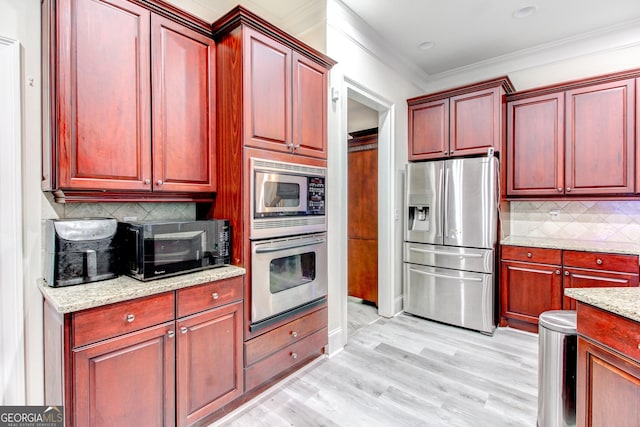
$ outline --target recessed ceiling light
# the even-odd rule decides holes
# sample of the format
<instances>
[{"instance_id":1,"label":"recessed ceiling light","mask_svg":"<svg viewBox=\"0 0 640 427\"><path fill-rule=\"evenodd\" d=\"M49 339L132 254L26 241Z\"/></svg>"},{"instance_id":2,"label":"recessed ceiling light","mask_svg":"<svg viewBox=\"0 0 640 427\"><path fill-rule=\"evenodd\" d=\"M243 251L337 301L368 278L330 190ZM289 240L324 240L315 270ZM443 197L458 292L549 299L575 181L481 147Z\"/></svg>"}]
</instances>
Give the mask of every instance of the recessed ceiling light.
<instances>
[{"instance_id":1,"label":"recessed ceiling light","mask_svg":"<svg viewBox=\"0 0 640 427\"><path fill-rule=\"evenodd\" d=\"M515 18L519 19L528 17L534 14L536 10L536 6L525 6L514 11L512 15Z\"/></svg>"},{"instance_id":2,"label":"recessed ceiling light","mask_svg":"<svg viewBox=\"0 0 640 427\"><path fill-rule=\"evenodd\" d=\"M426 50L430 49L434 47L435 43L430 41L425 41L420 43L419 43L418 47L422 50Z\"/></svg>"}]
</instances>

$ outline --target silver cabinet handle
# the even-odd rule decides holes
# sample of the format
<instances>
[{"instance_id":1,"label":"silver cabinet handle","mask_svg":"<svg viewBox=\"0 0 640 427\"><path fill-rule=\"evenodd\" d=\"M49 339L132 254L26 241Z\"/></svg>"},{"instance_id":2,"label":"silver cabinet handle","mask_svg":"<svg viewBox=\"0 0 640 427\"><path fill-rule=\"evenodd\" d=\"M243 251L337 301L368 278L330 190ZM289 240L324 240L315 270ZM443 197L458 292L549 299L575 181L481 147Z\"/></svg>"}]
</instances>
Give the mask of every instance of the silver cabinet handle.
<instances>
[{"instance_id":1,"label":"silver cabinet handle","mask_svg":"<svg viewBox=\"0 0 640 427\"><path fill-rule=\"evenodd\" d=\"M159 185L163 185L163 180L159 179L160 180L157 180L156 184L157 182L157 185L161 186Z\"/></svg>"},{"instance_id":2,"label":"silver cabinet handle","mask_svg":"<svg viewBox=\"0 0 640 427\"><path fill-rule=\"evenodd\" d=\"M603 264L603 260L598 258L596 261L597 266L598 265L602 265Z\"/></svg>"},{"instance_id":3,"label":"silver cabinet handle","mask_svg":"<svg viewBox=\"0 0 640 427\"><path fill-rule=\"evenodd\" d=\"M296 149L300 149L300 145L301 147L300 143L299 143L295 145L294 148L294 149L298 150Z\"/></svg>"},{"instance_id":4,"label":"silver cabinet handle","mask_svg":"<svg viewBox=\"0 0 640 427\"><path fill-rule=\"evenodd\" d=\"M287 144L287 146L290 152L293 153L293 152L295 148L293 143L289 143L291 144Z\"/></svg>"},{"instance_id":5,"label":"silver cabinet handle","mask_svg":"<svg viewBox=\"0 0 640 427\"><path fill-rule=\"evenodd\" d=\"M167 332L167 334L169 338L173 338L175 335L175 331L171 330Z\"/></svg>"},{"instance_id":6,"label":"silver cabinet handle","mask_svg":"<svg viewBox=\"0 0 640 427\"><path fill-rule=\"evenodd\" d=\"M559 187L557 188L558 192L562 192L563 190L563 188L561 187Z\"/></svg>"},{"instance_id":7,"label":"silver cabinet handle","mask_svg":"<svg viewBox=\"0 0 640 427\"><path fill-rule=\"evenodd\" d=\"M295 338L298 336L298 335L296 331L292 331L291 334L292 337Z\"/></svg>"},{"instance_id":8,"label":"silver cabinet handle","mask_svg":"<svg viewBox=\"0 0 640 427\"><path fill-rule=\"evenodd\" d=\"M444 155L448 155L449 154L448 151L444 151L443 153Z\"/></svg>"},{"instance_id":9,"label":"silver cabinet handle","mask_svg":"<svg viewBox=\"0 0 640 427\"><path fill-rule=\"evenodd\" d=\"M188 332L188 328L183 326L183 327L180 328L180 331L182 334L186 334Z\"/></svg>"},{"instance_id":10,"label":"silver cabinet handle","mask_svg":"<svg viewBox=\"0 0 640 427\"><path fill-rule=\"evenodd\" d=\"M571 190L571 187L567 187L566 190L568 192L572 191Z\"/></svg>"},{"instance_id":11,"label":"silver cabinet handle","mask_svg":"<svg viewBox=\"0 0 640 427\"><path fill-rule=\"evenodd\" d=\"M569 276L570 274L570 272L569 271L565 271L564 274L565 276Z\"/></svg>"},{"instance_id":12,"label":"silver cabinet handle","mask_svg":"<svg viewBox=\"0 0 640 427\"><path fill-rule=\"evenodd\" d=\"M134 314L129 314L126 316L126 320L128 323L132 323L135 319L135 318Z\"/></svg>"},{"instance_id":13,"label":"silver cabinet handle","mask_svg":"<svg viewBox=\"0 0 640 427\"><path fill-rule=\"evenodd\" d=\"M144 182L145 185L149 185L151 182L151 180L149 179L145 179Z\"/></svg>"},{"instance_id":14,"label":"silver cabinet handle","mask_svg":"<svg viewBox=\"0 0 640 427\"><path fill-rule=\"evenodd\" d=\"M211 295L214 300L217 300L219 298L219 294L217 292L213 292Z\"/></svg>"},{"instance_id":15,"label":"silver cabinet handle","mask_svg":"<svg viewBox=\"0 0 640 427\"><path fill-rule=\"evenodd\" d=\"M296 352L292 352L291 355L292 359L297 359L298 356Z\"/></svg>"},{"instance_id":16,"label":"silver cabinet handle","mask_svg":"<svg viewBox=\"0 0 640 427\"><path fill-rule=\"evenodd\" d=\"M561 274L560 270L556 270L555 273L556 275L560 275Z\"/></svg>"},{"instance_id":17,"label":"silver cabinet handle","mask_svg":"<svg viewBox=\"0 0 640 427\"><path fill-rule=\"evenodd\" d=\"M527 255L528 258L532 258L532 253L530 252L528 252Z\"/></svg>"}]
</instances>

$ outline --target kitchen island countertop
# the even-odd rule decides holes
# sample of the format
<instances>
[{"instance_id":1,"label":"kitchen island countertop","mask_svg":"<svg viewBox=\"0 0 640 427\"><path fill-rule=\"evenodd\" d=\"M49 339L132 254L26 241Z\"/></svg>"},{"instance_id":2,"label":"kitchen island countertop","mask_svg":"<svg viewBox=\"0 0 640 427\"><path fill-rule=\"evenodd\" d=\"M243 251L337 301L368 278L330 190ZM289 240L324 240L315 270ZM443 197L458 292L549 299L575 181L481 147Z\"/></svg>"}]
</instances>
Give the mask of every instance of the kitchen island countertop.
<instances>
[{"instance_id":1,"label":"kitchen island countertop","mask_svg":"<svg viewBox=\"0 0 640 427\"><path fill-rule=\"evenodd\" d=\"M565 295L576 300L627 318L640 323L640 287L611 287L609 288L568 288L563 291Z\"/></svg>"},{"instance_id":2,"label":"kitchen island countertop","mask_svg":"<svg viewBox=\"0 0 640 427\"><path fill-rule=\"evenodd\" d=\"M246 269L235 266L225 266L192 273L143 282L127 276L120 276L113 279L72 286L54 288L47 285L43 279L38 280L38 285L45 299L60 313L68 313L148 296L206 283L244 275Z\"/></svg>"}]
</instances>

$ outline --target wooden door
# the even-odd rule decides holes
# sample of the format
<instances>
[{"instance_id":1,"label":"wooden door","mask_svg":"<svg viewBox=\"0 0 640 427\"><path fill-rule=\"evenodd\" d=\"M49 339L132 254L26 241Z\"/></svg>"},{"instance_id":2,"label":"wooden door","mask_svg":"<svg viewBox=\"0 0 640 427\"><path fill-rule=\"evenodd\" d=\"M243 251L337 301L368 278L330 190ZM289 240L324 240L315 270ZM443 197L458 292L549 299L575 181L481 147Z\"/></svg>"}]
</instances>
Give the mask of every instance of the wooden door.
<instances>
[{"instance_id":1,"label":"wooden door","mask_svg":"<svg viewBox=\"0 0 640 427\"><path fill-rule=\"evenodd\" d=\"M243 391L243 334L243 310L242 301L205 312L177 321L177 357L176 362L177 380L177 426L187 426L213 412L241 395Z\"/></svg>"},{"instance_id":2,"label":"wooden door","mask_svg":"<svg viewBox=\"0 0 640 427\"><path fill-rule=\"evenodd\" d=\"M638 427L640 423L640 364L617 354L580 336L578 342L577 403L577 427L599 427L604 426L627 427ZM615 324L609 326L615 329Z\"/></svg>"},{"instance_id":3,"label":"wooden door","mask_svg":"<svg viewBox=\"0 0 640 427\"><path fill-rule=\"evenodd\" d=\"M152 33L152 52L153 128L153 191L212 192L216 191L215 116L215 45L213 40L174 22L153 14L151 23Z\"/></svg>"},{"instance_id":4,"label":"wooden door","mask_svg":"<svg viewBox=\"0 0 640 427\"><path fill-rule=\"evenodd\" d=\"M244 101L245 145L260 148L289 152L293 150L291 121L292 113L292 53L291 49L264 35L248 28L243 28L244 36L244 59L245 63L243 76L244 84Z\"/></svg>"},{"instance_id":5,"label":"wooden door","mask_svg":"<svg viewBox=\"0 0 640 427\"><path fill-rule=\"evenodd\" d=\"M544 311L562 309L562 284L561 267L557 265L552 265L518 262L502 261L500 278L501 284L501 317L509 320L510 324L513 319L516 326L526 330L537 332L538 317Z\"/></svg>"},{"instance_id":6,"label":"wooden door","mask_svg":"<svg viewBox=\"0 0 640 427\"><path fill-rule=\"evenodd\" d=\"M73 390L75 409L74 425L78 427L145 426L169 426L174 424L175 414L175 374L174 370L175 352L175 340L169 336L169 332L174 330L174 323L170 322L73 350Z\"/></svg>"},{"instance_id":7,"label":"wooden door","mask_svg":"<svg viewBox=\"0 0 640 427\"><path fill-rule=\"evenodd\" d=\"M634 79L602 84L566 91L566 168L565 177L567 194L618 194L633 193L635 189L635 108L634 102L635 83Z\"/></svg>"},{"instance_id":8,"label":"wooden door","mask_svg":"<svg viewBox=\"0 0 640 427\"><path fill-rule=\"evenodd\" d=\"M449 154L457 156L472 154L486 153L489 148L493 148L496 152L500 151L503 132L502 127L502 117L503 113L501 91L499 87L456 96L450 99L450 131Z\"/></svg>"},{"instance_id":9,"label":"wooden door","mask_svg":"<svg viewBox=\"0 0 640 427\"><path fill-rule=\"evenodd\" d=\"M151 190L150 83L150 11L125 0L58 0L57 5L57 44L58 66L57 72L58 126L59 187L69 189Z\"/></svg>"},{"instance_id":10,"label":"wooden door","mask_svg":"<svg viewBox=\"0 0 640 427\"><path fill-rule=\"evenodd\" d=\"M542 195L553 195L564 194L564 92L519 100L508 103L507 110L507 196Z\"/></svg>"},{"instance_id":11,"label":"wooden door","mask_svg":"<svg viewBox=\"0 0 640 427\"><path fill-rule=\"evenodd\" d=\"M638 274L622 273L607 271L602 271L565 267L564 271L563 288L584 288L607 287L627 287L638 286ZM576 310L576 302L574 299L564 296L563 309Z\"/></svg>"},{"instance_id":12,"label":"wooden door","mask_svg":"<svg viewBox=\"0 0 640 427\"><path fill-rule=\"evenodd\" d=\"M412 161L446 157L449 155L449 98L409 106L408 112L409 130L409 160Z\"/></svg>"},{"instance_id":13,"label":"wooden door","mask_svg":"<svg viewBox=\"0 0 640 427\"><path fill-rule=\"evenodd\" d=\"M293 51L293 107L292 112L293 140L295 153L326 159L327 155L326 145L327 141L327 74L326 68Z\"/></svg>"},{"instance_id":14,"label":"wooden door","mask_svg":"<svg viewBox=\"0 0 640 427\"><path fill-rule=\"evenodd\" d=\"M348 287L348 295L361 298L377 305L378 301L378 184L377 176L378 168L377 128L372 130L352 133L353 138L349 144L348 163Z\"/></svg>"}]
</instances>

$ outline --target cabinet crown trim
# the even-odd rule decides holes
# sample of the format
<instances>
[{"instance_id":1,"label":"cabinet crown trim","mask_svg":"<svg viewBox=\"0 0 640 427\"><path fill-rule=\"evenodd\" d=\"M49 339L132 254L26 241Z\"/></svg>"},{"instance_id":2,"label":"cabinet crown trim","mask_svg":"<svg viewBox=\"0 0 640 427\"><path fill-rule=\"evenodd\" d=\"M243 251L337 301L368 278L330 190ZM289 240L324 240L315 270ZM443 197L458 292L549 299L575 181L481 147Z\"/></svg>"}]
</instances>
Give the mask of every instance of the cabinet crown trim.
<instances>
[{"instance_id":1,"label":"cabinet crown trim","mask_svg":"<svg viewBox=\"0 0 640 427\"><path fill-rule=\"evenodd\" d=\"M502 87L505 93L509 94L515 91L514 87L508 76L500 77L475 83L455 88L448 89L437 92L408 99L406 103L410 106L440 99L447 98L477 91L498 87Z\"/></svg>"},{"instance_id":2,"label":"cabinet crown trim","mask_svg":"<svg viewBox=\"0 0 640 427\"><path fill-rule=\"evenodd\" d=\"M246 25L266 35L303 54L310 59L328 69L332 68L337 62L324 54L301 41L265 20L242 6L238 5L231 10L212 24L212 31L214 39L218 41L221 37L240 25Z\"/></svg>"}]
</instances>

